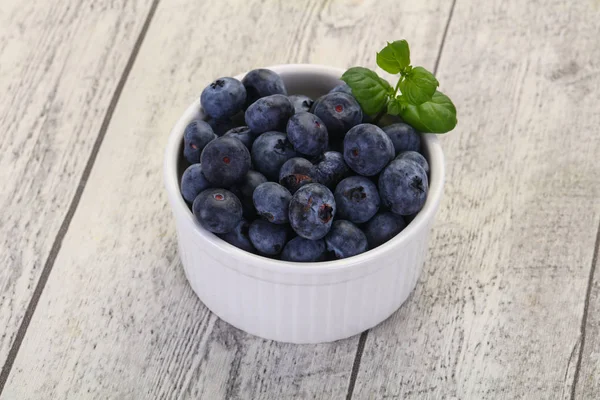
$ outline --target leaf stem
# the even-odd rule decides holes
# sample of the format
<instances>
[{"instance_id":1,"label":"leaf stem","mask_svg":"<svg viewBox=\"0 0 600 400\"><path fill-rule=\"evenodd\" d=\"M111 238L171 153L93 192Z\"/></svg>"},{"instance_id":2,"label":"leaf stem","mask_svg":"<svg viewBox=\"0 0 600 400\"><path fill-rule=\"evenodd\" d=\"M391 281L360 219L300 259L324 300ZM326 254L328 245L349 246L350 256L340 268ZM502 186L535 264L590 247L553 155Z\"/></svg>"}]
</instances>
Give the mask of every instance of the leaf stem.
<instances>
[{"instance_id":1,"label":"leaf stem","mask_svg":"<svg viewBox=\"0 0 600 400\"><path fill-rule=\"evenodd\" d=\"M402 75L401 75L395 87L394 92L392 97L395 98L399 89L400 82L403 80L404 76Z\"/></svg>"},{"instance_id":2,"label":"leaf stem","mask_svg":"<svg viewBox=\"0 0 600 400\"><path fill-rule=\"evenodd\" d=\"M390 102L386 102L385 106L379 111L373 119L373 123L376 124L377 124L382 117L386 114L387 110L387 104Z\"/></svg>"}]
</instances>

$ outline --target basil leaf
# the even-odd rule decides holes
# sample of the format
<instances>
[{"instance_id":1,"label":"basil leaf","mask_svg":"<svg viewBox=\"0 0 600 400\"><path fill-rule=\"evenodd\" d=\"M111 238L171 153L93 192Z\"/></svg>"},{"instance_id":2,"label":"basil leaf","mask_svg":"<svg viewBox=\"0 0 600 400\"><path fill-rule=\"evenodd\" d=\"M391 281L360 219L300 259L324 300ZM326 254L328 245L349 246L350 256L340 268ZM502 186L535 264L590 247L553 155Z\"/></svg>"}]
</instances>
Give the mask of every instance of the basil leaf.
<instances>
[{"instance_id":1,"label":"basil leaf","mask_svg":"<svg viewBox=\"0 0 600 400\"><path fill-rule=\"evenodd\" d=\"M439 83L432 73L421 67L414 67L405 77L400 83L400 90L409 102L415 105L419 105L432 99L432 97L436 91L436 89L439 85Z\"/></svg>"},{"instance_id":2,"label":"basil leaf","mask_svg":"<svg viewBox=\"0 0 600 400\"><path fill-rule=\"evenodd\" d=\"M456 109L451 100L441 92L436 91L430 100L419 105L409 103L406 108L402 109L400 115L404 121L423 133L445 133L450 131L457 125Z\"/></svg>"},{"instance_id":3,"label":"basil leaf","mask_svg":"<svg viewBox=\"0 0 600 400\"><path fill-rule=\"evenodd\" d=\"M400 115L401 112L403 107L405 107L399 97L391 99L388 103L387 108L387 113L391 115Z\"/></svg>"},{"instance_id":4,"label":"basil leaf","mask_svg":"<svg viewBox=\"0 0 600 400\"><path fill-rule=\"evenodd\" d=\"M405 68L410 65L410 52L408 43L404 39L390 43L388 42L387 46L377 53L376 60L378 66L390 74L398 74Z\"/></svg>"},{"instance_id":5,"label":"basil leaf","mask_svg":"<svg viewBox=\"0 0 600 400\"><path fill-rule=\"evenodd\" d=\"M352 90L352 94L356 99L365 113L369 115L374 115L380 112L386 104L391 91L393 90L387 81L380 77L373 71L369 69L361 67L354 67L349 69L342 75L341 79L349 85Z\"/></svg>"},{"instance_id":6,"label":"basil leaf","mask_svg":"<svg viewBox=\"0 0 600 400\"><path fill-rule=\"evenodd\" d=\"M394 88L383 78L379 77L380 83L385 87L386 91L389 95L393 95L394 91Z\"/></svg>"}]
</instances>

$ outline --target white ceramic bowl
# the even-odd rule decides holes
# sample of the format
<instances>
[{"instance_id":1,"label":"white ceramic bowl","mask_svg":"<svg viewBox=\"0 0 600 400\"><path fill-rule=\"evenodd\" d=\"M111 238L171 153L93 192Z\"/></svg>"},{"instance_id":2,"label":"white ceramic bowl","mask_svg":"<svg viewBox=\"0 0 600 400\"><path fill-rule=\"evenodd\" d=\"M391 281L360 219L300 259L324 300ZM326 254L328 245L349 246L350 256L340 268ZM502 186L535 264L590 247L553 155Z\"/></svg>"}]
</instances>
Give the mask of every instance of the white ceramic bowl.
<instances>
[{"instance_id":1,"label":"white ceramic bowl","mask_svg":"<svg viewBox=\"0 0 600 400\"><path fill-rule=\"evenodd\" d=\"M344 260L314 263L297 263L274 260L248 253L231 245L200 226L180 194L179 182L183 166L181 158L184 128L195 118L204 116L198 99L188 108L172 130L167 146L164 165L165 183L176 224L180 256L186 276L195 292L205 305L223 320L244 331L264 338L293 343L313 343L333 341L357 334L382 322L402 305L416 285L426 255L429 233L442 196L444 180L444 166L443 153L435 135L424 135L424 149L430 164L430 190L424 207L401 233L383 245L360 255ZM318 65L300 64L267 67L281 75L290 94L302 93L316 98L340 83L341 69Z\"/></svg>"}]
</instances>

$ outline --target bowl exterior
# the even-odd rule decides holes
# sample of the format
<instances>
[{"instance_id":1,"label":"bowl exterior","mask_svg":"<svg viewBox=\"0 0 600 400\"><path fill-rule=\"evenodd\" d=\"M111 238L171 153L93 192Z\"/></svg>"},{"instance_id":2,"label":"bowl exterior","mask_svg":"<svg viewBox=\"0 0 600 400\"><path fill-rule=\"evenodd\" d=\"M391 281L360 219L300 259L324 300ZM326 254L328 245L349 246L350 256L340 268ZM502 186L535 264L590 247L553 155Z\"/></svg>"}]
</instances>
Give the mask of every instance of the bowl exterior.
<instances>
[{"instance_id":1,"label":"bowl exterior","mask_svg":"<svg viewBox=\"0 0 600 400\"><path fill-rule=\"evenodd\" d=\"M298 284L286 282L289 277L284 270L280 276L252 276L242 273L242 269L253 269L254 265L232 258L225 252L206 247L202 238L194 234L195 226L186 219L177 219L177 229L180 255L186 275L194 291L207 307L222 319L239 329L264 338L293 343L313 343L333 341L354 335L374 326L387 318L400 307L414 288L419 277L426 253L429 229L424 229L416 234L412 240L397 248L397 256L387 259L375 259L363 262L366 269L369 262L383 266L369 274L357 277L346 277L342 271L336 277L340 281L323 284L318 274L303 276L313 283L304 281Z\"/></svg>"},{"instance_id":2,"label":"bowl exterior","mask_svg":"<svg viewBox=\"0 0 600 400\"><path fill-rule=\"evenodd\" d=\"M196 102L186 112L172 132L165 159L165 181L176 224L179 252L186 276L193 290L207 307L223 320L240 329L254 335L273 340L295 343L314 343L334 341L352 336L372 327L386 319L402 305L416 285L427 253L428 238L440 202L444 176L443 155L436 137L425 135L425 148L431 163L431 191L424 208L401 234L378 248L350 259L323 263L291 263L272 260L246 253L221 240L200 226L184 203L177 186L177 162L183 128L196 114L200 104ZM310 65L269 67L281 74L288 87L300 86L312 73L312 80L325 87L334 87L343 71L334 68Z\"/></svg>"}]
</instances>

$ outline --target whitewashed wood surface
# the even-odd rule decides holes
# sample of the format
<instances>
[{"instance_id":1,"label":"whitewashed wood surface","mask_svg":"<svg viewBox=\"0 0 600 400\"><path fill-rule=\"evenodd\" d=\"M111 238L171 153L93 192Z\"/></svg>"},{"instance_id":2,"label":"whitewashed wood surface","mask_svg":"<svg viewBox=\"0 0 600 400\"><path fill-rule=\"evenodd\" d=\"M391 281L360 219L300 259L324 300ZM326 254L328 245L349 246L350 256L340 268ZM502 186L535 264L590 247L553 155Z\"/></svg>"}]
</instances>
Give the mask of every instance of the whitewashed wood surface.
<instances>
[{"instance_id":1,"label":"whitewashed wood surface","mask_svg":"<svg viewBox=\"0 0 600 400\"><path fill-rule=\"evenodd\" d=\"M594 263L594 268L591 272L590 278L592 283L587 290L589 291L585 311L585 319L583 322L582 330L583 344L580 349L580 367L576 377L576 398L598 398L600 391L600 272L597 271L600 267L599 250L600 244L600 228L596 240L596 248L593 261Z\"/></svg>"},{"instance_id":2,"label":"whitewashed wood surface","mask_svg":"<svg viewBox=\"0 0 600 400\"><path fill-rule=\"evenodd\" d=\"M47 261L55 257L64 229L63 222L67 216L108 110L149 9L151 0L115 1L70 0L66 1L3 0L0 4L0 127L0 308L0 365L4 366L22 324L31 317L27 311Z\"/></svg>"},{"instance_id":3,"label":"whitewashed wood surface","mask_svg":"<svg viewBox=\"0 0 600 400\"><path fill-rule=\"evenodd\" d=\"M345 67L361 63L374 66L376 48L401 35L410 38L416 62L432 67L438 52L451 4L434 1L405 4L390 0L383 2L244 2L210 3L184 0L160 3L117 107L67 235L2 394L2 399L67 398L137 399L142 398L290 398L345 398L359 337L337 343L314 346L296 346L273 343L245 335L213 317L189 289L176 254L175 234L162 183L162 156L168 133L180 113L215 76L236 74L250 68L287 62L325 63Z\"/></svg>"},{"instance_id":4,"label":"whitewashed wood surface","mask_svg":"<svg viewBox=\"0 0 600 400\"><path fill-rule=\"evenodd\" d=\"M585 2L499 0L485 3L457 0L437 74L444 90L450 93L460 112L458 129L442 138L448 166L447 186L425 271L411 301L388 321L369 332L355 389L356 398L546 399L571 399L581 342L581 325L600 216L600 107L600 52L599 31L600 2ZM576 398L600 399L597 352L589 351L579 378L581 384L588 378L594 384L581 387ZM590 327L586 341L600 346L595 313L596 336Z\"/></svg>"},{"instance_id":5,"label":"whitewashed wood surface","mask_svg":"<svg viewBox=\"0 0 600 400\"><path fill-rule=\"evenodd\" d=\"M598 44L600 2L494 0L485 6L473 0L408 2L400 1L246 1L210 2L161 0L118 101L106 133L48 279L0 395L0 399L131 399L156 398L249 399L315 398L320 399L498 399L597 399L600 388L600 277L590 282L600 216L600 135L600 48ZM433 69L444 42L437 75L459 110L459 128L442 139L448 165L448 183L421 282L405 306L386 322L364 335L335 343L309 346L279 344L246 335L214 317L195 297L185 281L176 253L176 239L161 180L162 153L170 128L184 108L212 78L260 66L290 62L312 62L346 67L358 64L373 66L375 52L384 42L403 37L411 42L414 63ZM108 91L91 105L61 109L66 122L52 128L55 165L30 178L29 194L42 184L45 202L27 216L44 238L35 237L20 225L29 221L0 211L0 232L7 232L0 257L9 265L9 290L0 285L2 323L7 308L12 315L7 333L14 336L37 280L75 191L112 96L151 6L140 2L101 16L86 10L99 32L128 28L128 37L103 35L102 47L111 63L98 71L98 59L87 55L87 67L65 60L62 83L66 103L86 96L85 73L98 80L95 91ZM17 182L28 171L36 153L16 154L5 151L5 133L0 138L3 182ZM7 54L17 30L4 23L17 19L0 9L0 55ZM32 112L5 104L0 107L2 127ZM62 27L61 41L74 45L91 40L70 25ZM5 258L6 248L18 254L24 243L30 247L29 264ZM42 73L28 64L11 74L10 88L21 83L20 75ZM51 128L30 118L40 144ZM27 28L43 37L43 24ZM4 86L5 64L2 56L0 88ZM7 355L13 339L0 341ZM81 149L75 160L70 152L75 144ZM37 85L51 85L39 77Z\"/></svg>"}]
</instances>

